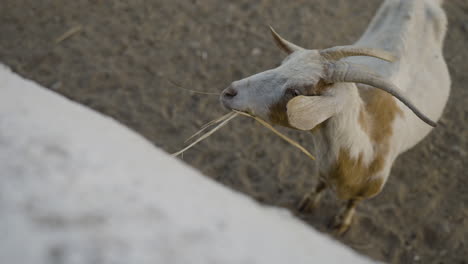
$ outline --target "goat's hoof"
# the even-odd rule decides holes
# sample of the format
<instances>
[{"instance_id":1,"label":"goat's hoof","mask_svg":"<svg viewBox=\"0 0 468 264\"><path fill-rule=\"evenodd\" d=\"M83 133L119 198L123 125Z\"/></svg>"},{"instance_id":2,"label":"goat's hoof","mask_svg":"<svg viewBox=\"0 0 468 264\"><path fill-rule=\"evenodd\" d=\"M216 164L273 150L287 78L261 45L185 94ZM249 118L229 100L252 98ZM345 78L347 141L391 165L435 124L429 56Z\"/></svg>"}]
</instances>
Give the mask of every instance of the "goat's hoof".
<instances>
[{"instance_id":1,"label":"goat's hoof","mask_svg":"<svg viewBox=\"0 0 468 264\"><path fill-rule=\"evenodd\" d=\"M335 234L339 236L343 236L349 229L350 228L350 224L339 224L341 225L337 226L335 230L334 229Z\"/></svg>"},{"instance_id":2,"label":"goat's hoof","mask_svg":"<svg viewBox=\"0 0 468 264\"><path fill-rule=\"evenodd\" d=\"M318 207L318 203L314 197L310 195L305 195L299 204L298 207L298 211L302 213L309 213L311 212Z\"/></svg>"},{"instance_id":3,"label":"goat's hoof","mask_svg":"<svg viewBox=\"0 0 468 264\"><path fill-rule=\"evenodd\" d=\"M343 217L341 215L337 215L332 221L331 220L328 226L332 231L335 235L339 236L343 236L349 229L351 225L351 221L343 221Z\"/></svg>"}]
</instances>

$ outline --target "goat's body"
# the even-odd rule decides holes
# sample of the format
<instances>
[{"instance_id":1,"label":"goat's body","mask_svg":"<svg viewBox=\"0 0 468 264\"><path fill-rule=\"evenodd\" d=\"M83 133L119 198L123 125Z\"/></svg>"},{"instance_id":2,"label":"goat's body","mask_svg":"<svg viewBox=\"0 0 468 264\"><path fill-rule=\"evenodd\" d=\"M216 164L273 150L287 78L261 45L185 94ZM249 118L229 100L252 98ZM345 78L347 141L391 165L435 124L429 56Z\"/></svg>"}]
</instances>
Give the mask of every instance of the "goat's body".
<instances>
[{"instance_id":1,"label":"goat's body","mask_svg":"<svg viewBox=\"0 0 468 264\"><path fill-rule=\"evenodd\" d=\"M325 181L336 190L339 197L346 200L369 198L380 192L390 173L393 162L398 155L415 145L429 133L432 128L420 120L403 104L384 92L359 84L359 92L354 82L341 85L350 98L346 111L329 119L315 132L320 164L320 171ZM419 109L434 120L439 119L447 101L450 88L450 80L447 68L442 55L442 44L446 29L446 17L438 2L434 0L386 0L362 37L355 45L361 47L369 47L382 49L392 52L399 59L392 64L370 57L350 57L345 60L364 65L393 81Z\"/></svg>"},{"instance_id":2,"label":"goat's body","mask_svg":"<svg viewBox=\"0 0 468 264\"><path fill-rule=\"evenodd\" d=\"M438 0L386 0L359 41L350 46L334 47L322 50L307 50L287 41L272 30L274 40L281 49L289 54L277 68L262 72L232 83L221 95L221 101L226 108L250 113L275 124L306 131L312 130L315 140L321 181L314 192L304 197L299 210L306 210L318 203L322 191L328 186L335 190L339 198L348 201L346 209L337 219L336 225L341 233L349 227L357 202L371 197L379 193L387 180L393 163L397 156L415 145L425 137L441 116L449 94L450 80L447 68L442 56L442 43L445 35L447 20Z\"/></svg>"}]
</instances>

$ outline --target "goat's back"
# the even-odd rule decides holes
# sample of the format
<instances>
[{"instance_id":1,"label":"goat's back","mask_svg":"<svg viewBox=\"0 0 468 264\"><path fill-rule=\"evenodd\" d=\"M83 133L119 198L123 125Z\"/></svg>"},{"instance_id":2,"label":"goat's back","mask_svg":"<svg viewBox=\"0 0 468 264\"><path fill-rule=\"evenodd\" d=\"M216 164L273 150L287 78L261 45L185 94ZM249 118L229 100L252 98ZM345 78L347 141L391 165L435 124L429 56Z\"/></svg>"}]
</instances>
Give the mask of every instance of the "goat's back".
<instances>
[{"instance_id":1,"label":"goat's back","mask_svg":"<svg viewBox=\"0 0 468 264\"><path fill-rule=\"evenodd\" d=\"M371 47L383 49L390 51L398 57L397 62L391 63L368 57L354 57L347 60L365 65L392 80L419 109L433 120L438 120L442 114L445 105L447 101L450 89L450 79L447 67L442 54L442 46L446 31L447 19L443 10L438 0L386 0L382 5L363 35L355 45L365 47ZM398 101L398 105L404 114L395 120L394 126L393 147L395 156L416 144L430 132L431 127L419 120L408 108Z\"/></svg>"}]
</instances>

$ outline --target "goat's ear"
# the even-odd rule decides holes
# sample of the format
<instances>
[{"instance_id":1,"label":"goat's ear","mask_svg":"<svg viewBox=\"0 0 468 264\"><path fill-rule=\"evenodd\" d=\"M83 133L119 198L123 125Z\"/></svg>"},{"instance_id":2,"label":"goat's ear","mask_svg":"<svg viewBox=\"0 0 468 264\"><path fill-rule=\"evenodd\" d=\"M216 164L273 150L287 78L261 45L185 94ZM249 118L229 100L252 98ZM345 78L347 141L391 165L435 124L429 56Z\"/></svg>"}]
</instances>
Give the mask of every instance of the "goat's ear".
<instances>
[{"instance_id":1,"label":"goat's ear","mask_svg":"<svg viewBox=\"0 0 468 264\"><path fill-rule=\"evenodd\" d=\"M312 130L316 126L329 118L337 112L339 105L336 98L331 96L297 96L290 100L287 104L287 114L289 123L291 126L300 130Z\"/></svg>"}]
</instances>

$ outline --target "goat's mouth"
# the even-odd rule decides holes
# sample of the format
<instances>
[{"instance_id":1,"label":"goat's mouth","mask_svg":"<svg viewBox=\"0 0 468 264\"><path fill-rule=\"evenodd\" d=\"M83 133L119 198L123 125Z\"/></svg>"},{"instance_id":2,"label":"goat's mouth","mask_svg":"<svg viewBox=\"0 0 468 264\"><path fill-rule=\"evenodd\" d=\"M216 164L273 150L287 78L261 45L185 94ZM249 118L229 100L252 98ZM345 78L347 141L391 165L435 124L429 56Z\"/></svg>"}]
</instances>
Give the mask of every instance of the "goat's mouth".
<instances>
[{"instance_id":1,"label":"goat's mouth","mask_svg":"<svg viewBox=\"0 0 468 264\"><path fill-rule=\"evenodd\" d=\"M252 112L254 111L248 110L250 109L245 110L231 109L231 111L238 113L245 116L248 116L255 119L258 118L260 117L256 115Z\"/></svg>"},{"instance_id":2,"label":"goat's mouth","mask_svg":"<svg viewBox=\"0 0 468 264\"><path fill-rule=\"evenodd\" d=\"M233 106L233 101L225 98L226 97L222 96L220 97L220 101L223 107L227 110L232 110L241 111L237 109Z\"/></svg>"},{"instance_id":3,"label":"goat's mouth","mask_svg":"<svg viewBox=\"0 0 468 264\"><path fill-rule=\"evenodd\" d=\"M225 98L221 97L220 100L223 107L227 110L235 112L242 113L246 114L250 116L257 116L249 109L242 109L239 107L237 107L235 106L233 101L231 100L226 100Z\"/></svg>"}]
</instances>

